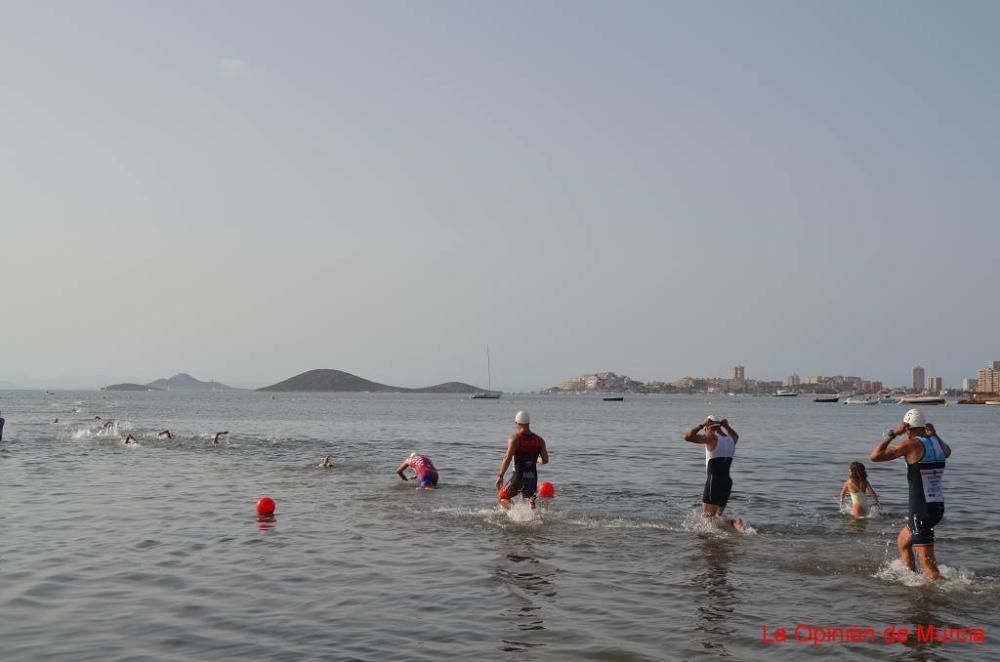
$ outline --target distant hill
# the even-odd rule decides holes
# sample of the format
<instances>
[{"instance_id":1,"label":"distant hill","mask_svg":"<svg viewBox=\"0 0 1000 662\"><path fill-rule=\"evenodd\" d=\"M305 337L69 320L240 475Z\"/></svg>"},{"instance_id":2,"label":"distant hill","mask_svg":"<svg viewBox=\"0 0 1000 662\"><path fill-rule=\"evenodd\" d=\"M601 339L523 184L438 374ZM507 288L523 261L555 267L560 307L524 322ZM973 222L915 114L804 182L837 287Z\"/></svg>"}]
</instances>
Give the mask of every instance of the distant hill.
<instances>
[{"instance_id":1,"label":"distant hill","mask_svg":"<svg viewBox=\"0 0 1000 662\"><path fill-rule=\"evenodd\" d=\"M407 390L400 388L374 382L343 371L328 369L317 369L307 371L283 381L257 390L262 391L291 391L314 392L319 391L328 392L401 392Z\"/></svg>"},{"instance_id":2,"label":"distant hill","mask_svg":"<svg viewBox=\"0 0 1000 662\"><path fill-rule=\"evenodd\" d=\"M217 382L207 382L199 380L192 376L186 373L180 373L168 379L159 379L149 383L148 386L159 390L184 391L201 391L224 390L233 390L233 388L224 384Z\"/></svg>"},{"instance_id":3,"label":"distant hill","mask_svg":"<svg viewBox=\"0 0 1000 662\"><path fill-rule=\"evenodd\" d=\"M472 386L457 382L450 382L420 389L411 389L387 385L371 381L343 371L330 369L315 369L300 374L278 383L256 390L260 391L297 392L393 392L404 393L408 392L419 393L472 393L479 390Z\"/></svg>"},{"instance_id":4,"label":"distant hill","mask_svg":"<svg viewBox=\"0 0 1000 662\"><path fill-rule=\"evenodd\" d=\"M101 390L110 391L147 391L162 390L146 385L131 383L120 383L103 387Z\"/></svg>"}]
</instances>

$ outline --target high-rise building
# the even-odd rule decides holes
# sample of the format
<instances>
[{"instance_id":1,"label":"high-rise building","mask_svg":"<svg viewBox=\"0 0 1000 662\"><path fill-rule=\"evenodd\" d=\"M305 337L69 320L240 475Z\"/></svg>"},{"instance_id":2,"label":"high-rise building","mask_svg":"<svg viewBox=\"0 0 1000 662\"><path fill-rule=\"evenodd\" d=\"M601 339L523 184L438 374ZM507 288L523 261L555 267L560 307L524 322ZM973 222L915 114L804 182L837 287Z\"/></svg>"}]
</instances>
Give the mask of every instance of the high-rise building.
<instances>
[{"instance_id":1,"label":"high-rise building","mask_svg":"<svg viewBox=\"0 0 1000 662\"><path fill-rule=\"evenodd\" d=\"M797 386L801 384L801 378L796 374L794 373L787 378L787 386Z\"/></svg>"},{"instance_id":2,"label":"high-rise building","mask_svg":"<svg viewBox=\"0 0 1000 662\"><path fill-rule=\"evenodd\" d=\"M912 370L912 387L914 391L922 391L925 387L926 383L925 378L925 371L923 367L919 366L915 366Z\"/></svg>"},{"instance_id":3,"label":"high-rise building","mask_svg":"<svg viewBox=\"0 0 1000 662\"><path fill-rule=\"evenodd\" d=\"M745 377L745 373L744 366L735 366L732 371L732 381L740 383L744 382Z\"/></svg>"},{"instance_id":4,"label":"high-rise building","mask_svg":"<svg viewBox=\"0 0 1000 662\"><path fill-rule=\"evenodd\" d=\"M979 369L976 391L982 393L996 393L1000 392L1000 371L990 368Z\"/></svg>"},{"instance_id":5,"label":"high-rise building","mask_svg":"<svg viewBox=\"0 0 1000 662\"><path fill-rule=\"evenodd\" d=\"M996 360L992 361L992 369L996 371L1000 372L1000 360Z\"/></svg>"},{"instance_id":6,"label":"high-rise building","mask_svg":"<svg viewBox=\"0 0 1000 662\"><path fill-rule=\"evenodd\" d=\"M938 376L932 376L928 378L927 385L927 390L932 393L940 393L941 390L943 390L943 379Z\"/></svg>"},{"instance_id":7,"label":"high-rise building","mask_svg":"<svg viewBox=\"0 0 1000 662\"><path fill-rule=\"evenodd\" d=\"M977 378L963 378L962 383L962 390L968 392L977 390L978 380Z\"/></svg>"}]
</instances>

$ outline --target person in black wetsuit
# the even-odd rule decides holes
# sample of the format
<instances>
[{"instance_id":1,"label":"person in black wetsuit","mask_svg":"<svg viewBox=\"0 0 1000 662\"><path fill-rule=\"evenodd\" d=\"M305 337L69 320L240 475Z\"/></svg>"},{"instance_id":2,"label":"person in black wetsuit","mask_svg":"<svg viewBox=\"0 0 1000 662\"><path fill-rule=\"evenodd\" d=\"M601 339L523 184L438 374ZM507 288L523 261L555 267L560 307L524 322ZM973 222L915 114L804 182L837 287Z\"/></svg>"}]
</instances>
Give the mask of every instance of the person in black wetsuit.
<instances>
[{"instance_id":1,"label":"person in black wetsuit","mask_svg":"<svg viewBox=\"0 0 1000 662\"><path fill-rule=\"evenodd\" d=\"M2 441L3 432L3 428L5 423L5 419L1 416L0 417L0 441Z\"/></svg>"},{"instance_id":2,"label":"person in black wetsuit","mask_svg":"<svg viewBox=\"0 0 1000 662\"><path fill-rule=\"evenodd\" d=\"M929 580L940 579L940 573L936 564L934 548L934 527L943 519L944 505L942 483L946 460L951 454L951 448L938 437L934 425L927 423L920 409L911 409L905 415L903 421L893 429L888 430L884 438L869 456L873 462L882 462L904 457L907 464L907 476L909 491L909 515L896 540L902 563L912 570L916 570L913 549L919 558L925 575ZM908 437L900 443L890 448L891 441L904 434Z\"/></svg>"},{"instance_id":3,"label":"person in black wetsuit","mask_svg":"<svg viewBox=\"0 0 1000 662\"><path fill-rule=\"evenodd\" d=\"M530 417L527 411L518 411L515 417L518 431L509 438L507 449L497 474L496 487L498 491L498 500L503 507L509 508L511 499L520 492L523 499L528 501L533 510L535 506L535 494L537 487L537 463L547 464L549 459L546 445L544 439L530 430ZM503 485L504 473L513 459L514 471L510 481Z\"/></svg>"},{"instance_id":4,"label":"person in black wetsuit","mask_svg":"<svg viewBox=\"0 0 1000 662\"><path fill-rule=\"evenodd\" d=\"M704 422L684 434L684 441L704 445L706 458L706 481L702 496L703 514L706 518L715 518L741 532L744 528L744 522L740 519L727 518L723 513L730 496L732 485L730 470L739 436L726 419L715 416L708 416Z\"/></svg>"}]
</instances>

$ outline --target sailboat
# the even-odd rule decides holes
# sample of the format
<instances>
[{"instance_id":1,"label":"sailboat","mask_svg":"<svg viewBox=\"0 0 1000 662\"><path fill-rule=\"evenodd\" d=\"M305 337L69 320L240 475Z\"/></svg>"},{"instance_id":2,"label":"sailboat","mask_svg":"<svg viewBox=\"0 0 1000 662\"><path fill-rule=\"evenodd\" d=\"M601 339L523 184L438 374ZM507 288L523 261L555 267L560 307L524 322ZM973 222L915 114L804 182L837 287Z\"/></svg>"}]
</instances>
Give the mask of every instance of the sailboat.
<instances>
[{"instance_id":1,"label":"sailboat","mask_svg":"<svg viewBox=\"0 0 1000 662\"><path fill-rule=\"evenodd\" d=\"M488 385L488 390L478 392L472 395L472 399L499 399L502 393L492 390L491 375L491 367L489 349L487 344Z\"/></svg>"}]
</instances>

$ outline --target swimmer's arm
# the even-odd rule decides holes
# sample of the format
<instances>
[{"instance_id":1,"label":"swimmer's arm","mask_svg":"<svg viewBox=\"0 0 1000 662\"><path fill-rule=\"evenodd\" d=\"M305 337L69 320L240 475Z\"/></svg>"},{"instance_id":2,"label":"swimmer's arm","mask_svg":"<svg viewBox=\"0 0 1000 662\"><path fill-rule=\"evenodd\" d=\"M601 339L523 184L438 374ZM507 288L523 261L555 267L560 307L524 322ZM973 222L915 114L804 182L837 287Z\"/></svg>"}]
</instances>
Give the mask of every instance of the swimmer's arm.
<instances>
[{"instance_id":1,"label":"swimmer's arm","mask_svg":"<svg viewBox=\"0 0 1000 662\"><path fill-rule=\"evenodd\" d=\"M541 441L540 458L540 464L548 464L549 458L546 445L544 439Z\"/></svg>"},{"instance_id":2,"label":"swimmer's arm","mask_svg":"<svg viewBox=\"0 0 1000 662\"><path fill-rule=\"evenodd\" d=\"M497 476L497 484L499 487L502 483L504 475L510 463L513 456L517 449L517 441L515 437L511 437L508 442L508 446L500 466Z\"/></svg>"},{"instance_id":3,"label":"swimmer's arm","mask_svg":"<svg viewBox=\"0 0 1000 662\"><path fill-rule=\"evenodd\" d=\"M871 494L875 501L875 505L880 508L880 501L879 497L877 493L874 489L870 482L869 482L867 486L867 491Z\"/></svg>"},{"instance_id":4,"label":"swimmer's arm","mask_svg":"<svg viewBox=\"0 0 1000 662\"><path fill-rule=\"evenodd\" d=\"M840 492L839 498L839 502L843 502L846 494L849 488L849 481L845 481Z\"/></svg>"},{"instance_id":5,"label":"swimmer's arm","mask_svg":"<svg viewBox=\"0 0 1000 662\"><path fill-rule=\"evenodd\" d=\"M408 461L404 461L398 468L396 472L402 480L406 481L408 480L404 473L406 468L408 467Z\"/></svg>"},{"instance_id":6,"label":"swimmer's arm","mask_svg":"<svg viewBox=\"0 0 1000 662\"><path fill-rule=\"evenodd\" d=\"M737 432L730 426L727 419L722 419L721 424L725 429L734 442L738 442L739 436Z\"/></svg>"},{"instance_id":7,"label":"swimmer's arm","mask_svg":"<svg viewBox=\"0 0 1000 662\"><path fill-rule=\"evenodd\" d=\"M913 442L908 439L889 449L889 445L895 438L887 435L870 454L869 459L874 462L879 462L890 461L906 455L912 448Z\"/></svg>"},{"instance_id":8,"label":"swimmer's arm","mask_svg":"<svg viewBox=\"0 0 1000 662\"><path fill-rule=\"evenodd\" d=\"M702 423L686 432L683 437L684 441L692 443L705 444L708 442L708 437L704 435L699 434L701 430L706 426Z\"/></svg>"}]
</instances>

